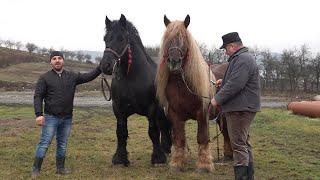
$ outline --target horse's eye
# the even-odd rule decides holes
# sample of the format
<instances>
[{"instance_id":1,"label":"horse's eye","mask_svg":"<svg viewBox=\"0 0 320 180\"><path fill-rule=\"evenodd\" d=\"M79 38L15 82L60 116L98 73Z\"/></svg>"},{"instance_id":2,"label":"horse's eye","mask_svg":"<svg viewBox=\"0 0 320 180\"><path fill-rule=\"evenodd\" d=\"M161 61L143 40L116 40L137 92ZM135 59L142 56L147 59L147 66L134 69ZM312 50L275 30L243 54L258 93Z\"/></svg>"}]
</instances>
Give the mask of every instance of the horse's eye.
<instances>
[{"instance_id":1,"label":"horse's eye","mask_svg":"<svg viewBox=\"0 0 320 180\"><path fill-rule=\"evenodd\" d=\"M117 41L122 42L124 41L124 38L122 36L118 36L117 39Z\"/></svg>"}]
</instances>

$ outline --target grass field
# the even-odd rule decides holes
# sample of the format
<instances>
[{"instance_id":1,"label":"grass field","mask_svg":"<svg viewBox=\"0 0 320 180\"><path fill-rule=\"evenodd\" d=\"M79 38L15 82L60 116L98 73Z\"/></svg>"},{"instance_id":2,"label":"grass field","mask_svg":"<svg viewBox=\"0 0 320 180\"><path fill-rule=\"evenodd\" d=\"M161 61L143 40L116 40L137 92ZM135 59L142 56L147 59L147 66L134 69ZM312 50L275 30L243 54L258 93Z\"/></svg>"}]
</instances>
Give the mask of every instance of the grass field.
<instances>
[{"instance_id":1,"label":"grass field","mask_svg":"<svg viewBox=\"0 0 320 180\"><path fill-rule=\"evenodd\" d=\"M188 145L190 149L188 153L189 159L185 168L185 172L178 173L169 171L168 165L154 167L150 166L151 144L147 134L148 123L144 117L136 116L130 117L128 125L129 133L128 146L130 167L115 166L111 165L112 156L116 148L116 137L115 133L116 121L111 109L98 108L75 108L73 127L68 146L68 157L66 165L72 169L73 173L67 176L59 176L55 174L55 139L51 145L44 161L40 179L166 179L233 179L233 169L231 164L225 165L215 165L216 170L209 174L200 174L195 172L195 165L197 153L196 136L196 123L188 120L187 127ZM285 110L277 109L264 109L257 116L252 126L252 143L254 147L256 179L320 179L320 145L319 141L320 129L320 119L313 119L292 115ZM29 179L35 148L38 141L40 130L34 123L33 110L31 106L10 106L0 105L0 179ZM216 146L216 141L212 143L212 154L217 159ZM212 138L215 133L215 126L211 123L210 132ZM220 136L220 149L222 149L222 140Z\"/></svg>"}]
</instances>

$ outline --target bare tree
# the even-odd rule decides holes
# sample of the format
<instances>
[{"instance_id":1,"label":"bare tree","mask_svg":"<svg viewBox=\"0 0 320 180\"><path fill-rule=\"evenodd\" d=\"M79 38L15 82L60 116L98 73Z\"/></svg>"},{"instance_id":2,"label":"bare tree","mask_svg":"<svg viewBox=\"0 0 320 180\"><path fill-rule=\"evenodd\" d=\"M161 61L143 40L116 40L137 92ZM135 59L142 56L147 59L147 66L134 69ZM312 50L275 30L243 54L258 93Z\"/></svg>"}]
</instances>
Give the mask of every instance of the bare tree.
<instances>
[{"instance_id":1,"label":"bare tree","mask_svg":"<svg viewBox=\"0 0 320 180\"><path fill-rule=\"evenodd\" d=\"M261 61L264 68L263 72L263 76L265 80L265 84L268 89L271 85L272 86L272 90L275 90L276 88L276 75L277 77L276 64L277 64L276 61L277 61L275 56L273 55L269 49L264 49L266 50L262 50L259 54L261 55Z\"/></svg>"},{"instance_id":2,"label":"bare tree","mask_svg":"<svg viewBox=\"0 0 320 180\"><path fill-rule=\"evenodd\" d=\"M209 50L208 58L211 63L215 63L220 64L227 61L228 57L225 53L224 50L215 48L211 48L213 49Z\"/></svg>"},{"instance_id":3,"label":"bare tree","mask_svg":"<svg viewBox=\"0 0 320 180\"><path fill-rule=\"evenodd\" d=\"M95 62L97 63L101 63L99 62L103 59L102 58L101 56L97 56L96 58L95 56Z\"/></svg>"},{"instance_id":4,"label":"bare tree","mask_svg":"<svg viewBox=\"0 0 320 180\"><path fill-rule=\"evenodd\" d=\"M70 59L74 60L76 56L76 53L72 51L70 51L69 54Z\"/></svg>"},{"instance_id":5,"label":"bare tree","mask_svg":"<svg viewBox=\"0 0 320 180\"><path fill-rule=\"evenodd\" d=\"M299 74L303 83L303 87L305 93L306 92L308 91L308 84L310 77L311 73L309 71L308 66L309 66L311 62L310 63L311 57L311 53L310 48L306 45L305 44L301 46L298 52L297 59L298 57L299 68L300 74Z\"/></svg>"},{"instance_id":6,"label":"bare tree","mask_svg":"<svg viewBox=\"0 0 320 180\"><path fill-rule=\"evenodd\" d=\"M14 42L10 40L7 40L4 42L5 46L6 47L10 49L12 49L14 45Z\"/></svg>"},{"instance_id":7,"label":"bare tree","mask_svg":"<svg viewBox=\"0 0 320 180\"><path fill-rule=\"evenodd\" d=\"M71 51L65 50L64 51L64 55L65 59L71 59L70 55Z\"/></svg>"},{"instance_id":8,"label":"bare tree","mask_svg":"<svg viewBox=\"0 0 320 180\"><path fill-rule=\"evenodd\" d=\"M145 47L147 54L152 57L158 57L159 55L159 46L151 47L153 46L147 47L149 46Z\"/></svg>"},{"instance_id":9,"label":"bare tree","mask_svg":"<svg viewBox=\"0 0 320 180\"><path fill-rule=\"evenodd\" d=\"M76 54L76 59L77 57L78 61L83 62L83 61L85 58L84 59L84 55L81 51L77 51Z\"/></svg>"},{"instance_id":10,"label":"bare tree","mask_svg":"<svg viewBox=\"0 0 320 180\"><path fill-rule=\"evenodd\" d=\"M320 76L320 53L318 52L316 56L316 57L311 60L311 66L313 69L314 78L316 82L316 91L319 92Z\"/></svg>"},{"instance_id":11,"label":"bare tree","mask_svg":"<svg viewBox=\"0 0 320 180\"><path fill-rule=\"evenodd\" d=\"M92 56L89 54L88 54L84 55L85 62L86 61L91 61Z\"/></svg>"},{"instance_id":12,"label":"bare tree","mask_svg":"<svg viewBox=\"0 0 320 180\"><path fill-rule=\"evenodd\" d=\"M295 55L296 50L284 50L282 54L281 60L284 67L285 75L288 77L290 85L290 91L293 92L296 90L297 85L299 77L300 72L299 65L297 61L297 57Z\"/></svg>"},{"instance_id":13,"label":"bare tree","mask_svg":"<svg viewBox=\"0 0 320 180\"><path fill-rule=\"evenodd\" d=\"M15 44L17 50L20 50L23 45L20 41L16 41Z\"/></svg>"},{"instance_id":14,"label":"bare tree","mask_svg":"<svg viewBox=\"0 0 320 180\"><path fill-rule=\"evenodd\" d=\"M204 43L200 43L199 46L199 50L200 48L201 53L205 60L208 60L209 58L209 50L206 44Z\"/></svg>"},{"instance_id":15,"label":"bare tree","mask_svg":"<svg viewBox=\"0 0 320 180\"><path fill-rule=\"evenodd\" d=\"M41 55L45 56L49 55L49 50L47 48L43 47L44 48L40 48L38 51Z\"/></svg>"},{"instance_id":16,"label":"bare tree","mask_svg":"<svg viewBox=\"0 0 320 180\"><path fill-rule=\"evenodd\" d=\"M27 43L25 46L27 49L29 53L33 53L34 51L38 49L38 48L35 44L31 43Z\"/></svg>"},{"instance_id":17,"label":"bare tree","mask_svg":"<svg viewBox=\"0 0 320 180\"><path fill-rule=\"evenodd\" d=\"M249 50L249 54L250 52L254 57L256 60L257 60L260 54L260 51L258 47L256 46L255 46L251 48L250 46Z\"/></svg>"}]
</instances>

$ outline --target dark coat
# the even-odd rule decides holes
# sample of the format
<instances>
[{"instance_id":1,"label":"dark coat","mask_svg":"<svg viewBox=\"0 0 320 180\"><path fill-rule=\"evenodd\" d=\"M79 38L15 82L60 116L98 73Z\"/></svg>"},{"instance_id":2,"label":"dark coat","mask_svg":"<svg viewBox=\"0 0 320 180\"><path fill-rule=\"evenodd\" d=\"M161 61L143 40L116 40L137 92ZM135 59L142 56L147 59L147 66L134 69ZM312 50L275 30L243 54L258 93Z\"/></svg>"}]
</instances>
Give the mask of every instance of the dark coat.
<instances>
[{"instance_id":1,"label":"dark coat","mask_svg":"<svg viewBox=\"0 0 320 180\"><path fill-rule=\"evenodd\" d=\"M60 117L72 116L73 106L73 102L75 91L76 85L80 84L85 83L92 80L98 76L101 72L98 67L92 71L88 73L76 73L69 71L64 70L60 75L53 70L47 72L41 75L36 85L34 97L34 105L35 113L37 117L43 115L43 100L45 103L44 112L47 114L54 115Z\"/></svg>"},{"instance_id":2,"label":"dark coat","mask_svg":"<svg viewBox=\"0 0 320 180\"><path fill-rule=\"evenodd\" d=\"M245 47L240 49L236 52L228 59L229 65L222 82L221 88L219 92L215 95L215 99L219 105L221 105L222 112L245 111L255 112L260 111L260 87L259 70L255 60L253 56L248 52L248 48Z\"/></svg>"}]
</instances>

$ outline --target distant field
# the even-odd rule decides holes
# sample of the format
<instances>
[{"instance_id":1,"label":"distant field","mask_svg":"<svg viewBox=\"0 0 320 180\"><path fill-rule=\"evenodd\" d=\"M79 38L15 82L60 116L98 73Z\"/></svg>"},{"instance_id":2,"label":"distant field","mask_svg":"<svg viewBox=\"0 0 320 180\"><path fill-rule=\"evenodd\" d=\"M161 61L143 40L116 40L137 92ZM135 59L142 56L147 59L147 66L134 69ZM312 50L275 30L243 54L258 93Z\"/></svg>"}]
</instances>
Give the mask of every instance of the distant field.
<instances>
[{"instance_id":1,"label":"distant field","mask_svg":"<svg viewBox=\"0 0 320 180\"><path fill-rule=\"evenodd\" d=\"M138 116L130 117L128 126L129 130L128 148L131 167L111 166L111 159L116 147L116 121L111 109L95 108L76 108L74 114L75 114L73 127L68 149L67 166L72 168L73 172L64 179L220 179L233 179L233 170L231 165L215 165L216 170L210 174L200 174L195 172L195 163L197 154L196 135L196 123L188 120L187 129L188 145L190 149L188 154L189 158L185 172L179 173L170 172L168 166L150 167L151 144L147 132L148 125L145 118ZM320 129L320 119L313 119L291 115L288 111L280 109L264 109L257 116L252 128L252 142L254 146L256 179L288 179L292 180L309 179L320 179L320 145L319 141ZM0 106L0 179L29 179L36 144L39 137L40 129L34 125L33 110L31 106ZM57 179L62 177L55 175L55 162L54 158L55 141L49 149L43 167L40 179ZM213 156L217 158L216 147L216 141L212 142ZM210 132L212 138L215 133L215 126L211 123ZM222 149L222 141L220 137L220 149Z\"/></svg>"},{"instance_id":2,"label":"distant field","mask_svg":"<svg viewBox=\"0 0 320 180\"><path fill-rule=\"evenodd\" d=\"M40 62L35 63L31 62L29 63L22 63L9 66L4 68L0 68L0 90L14 91L21 90L24 85L28 89L33 89L36 82L41 74L51 70L50 63ZM93 69L98 65L94 64L88 64L70 61L65 61L65 69L74 71L75 72L87 72ZM100 88L100 79L96 78L95 80L86 84L82 85L77 89L83 89L92 90Z\"/></svg>"},{"instance_id":3,"label":"distant field","mask_svg":"<svg viewBox=\"0 0 320 180\"><path fill-rule=\"evenodd\" d=\"M0 48L0 91L22 91L26 89L33 89L36 82L41 74L50 70L51 70L48 57L44 57L38 54L31 54L27 52L15 50L4 48ZM76 72L87 72L91 70L97 66L97 64L90 64L82 62L67 60L65 60L65 69L70 70ZM95 80L85 85L81 85L77 90L91 90L98 89L100 86L99 77Z\"/></svg>"}]
</instances>

